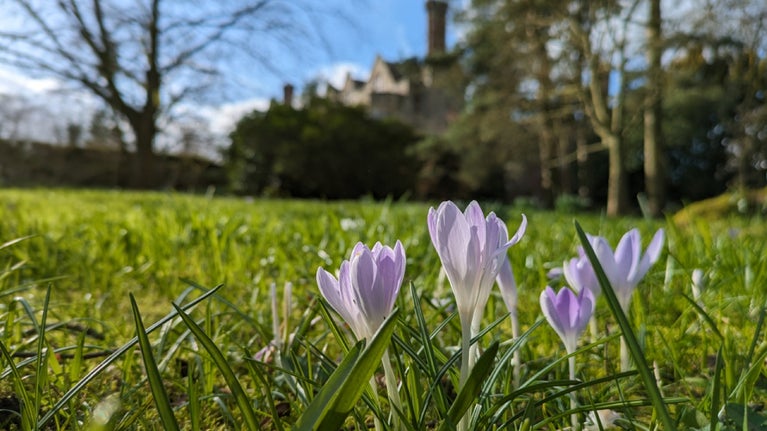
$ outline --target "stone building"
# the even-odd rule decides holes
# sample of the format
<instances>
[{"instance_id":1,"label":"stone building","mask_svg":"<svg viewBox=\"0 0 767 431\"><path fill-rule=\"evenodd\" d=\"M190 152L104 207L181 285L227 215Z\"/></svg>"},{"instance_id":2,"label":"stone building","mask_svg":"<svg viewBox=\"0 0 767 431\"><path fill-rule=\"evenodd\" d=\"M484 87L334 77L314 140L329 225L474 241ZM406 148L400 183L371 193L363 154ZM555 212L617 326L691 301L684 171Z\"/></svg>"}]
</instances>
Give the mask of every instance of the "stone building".
<instances>
[{"instance_id":1,"label":"stone building","mask_svg":"<svg viewBox=\"0 0 767 431\"><path fill-rule=\"evenodd\" d=\"M445 30L448 4L444 1L430 0L425 3L428 14L428 52L426 58L411 58L395 62L388 62L379 56L375 58L369 77L363 81L353 79L349 73L344 84L340 89L328 85L326 97L348 105L363 106L368 108L371 115L376 118L395 118L413 126L417 130L424 134L439 134L445 131L450 123L457 117L463 106L465 87L464 75L458 63L457 56L446 51Z\"/></svg>"}]
</instances>

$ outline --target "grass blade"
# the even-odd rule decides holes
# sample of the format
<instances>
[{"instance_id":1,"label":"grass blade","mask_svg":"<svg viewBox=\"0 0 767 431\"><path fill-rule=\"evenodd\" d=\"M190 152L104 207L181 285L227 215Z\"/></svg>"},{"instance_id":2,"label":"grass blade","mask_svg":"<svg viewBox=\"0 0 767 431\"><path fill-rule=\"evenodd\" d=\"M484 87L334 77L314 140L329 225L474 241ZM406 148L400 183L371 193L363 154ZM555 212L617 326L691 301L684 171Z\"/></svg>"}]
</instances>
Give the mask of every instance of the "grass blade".
<instances>
[{"instance_id":1,"label":"grass blade","mask_svg":"<svg viewBox=\"0 0 767 431\"><path fill-rule=\"evenodd\" d=\"M596 274L602 290L610 308L620 327L629 350L655 410L665 430L670 431L676 431L676 426L670 415L656 382L653 374L645 359L635 335L627 318L621 307L616 295L585 234L579 223L575 220L575 227L582 246Z\"/></svg>"},{"instance_id":2,"label":"grass blade","mask_svg":"<svg viewBox=\"0 0 767 431\"><path fill-rule=\"evenodd\" d=\"M241 411L245 428L253 431L261 429L252 407L251 402L245 393L233 371L224 356L215 344L191 317L190 317L179 307L175 303L173 305L178 314L198 341L208 353L222 374L229 387L236 402Z\"/></svg>"},{"instance_id":3,"label":"grass blade","mask_svg":"<svg viewBox=\"0 0 767 431\"><path fill-rule=\"evenodd\" d=\"M721 407L720 392L721 394L721 382L720 382L723 365L722 347L720 346L717 352L716 358L715 369L713 377L711 398L710 419L709 430L716 430L716 425L718 424L719 420L718 414Z\"/></svg>"},{"instance_id":4,"label":"grass blade","mask_svg":"<svg viewBox=\"0 0 767 431\"><path fill-rule=\"evenodd\" d=\"M365 342L359 341L349 352L333 373L301 417L295 429L300 431L317 430L328 430L339 429L366 389L366 384L377 368L385 351L388 347L395 327L399 310L395 309L386 319L366 348L360 352Z\"/></svg>"},{"instance_id":5,"label":"grass blade","mask_svg":"<svg viewBox=\"0 0 767 431\"><path fill-rule=\"evenodd\" d=\"M200 386L197 380L197 369L195 360L190 360L187 378L187 388L188 400L187 404L188 408L190 423L192 431L197 431L201 429L200 425L202 416L200 402Z\"/></svg>"},{"instance_id":6,"label":"grass blade","mask_svg":"<svg viewBox=\"0 0 767 431\"><path fill-rule=\"evenodd\" d=\"M460 421L463 416L475 403L477 398L481 391L485 378L493 369L492 364L498 351L499 343L496 341L490 345L486 351L480 356L466 381L449 410L447 419L443 423L439 430L446 430L451 429Z\"/></svg>"},{"instance_id":7,"label":"grass blade","mask_svg":"<svg viewBox=\"0 0 767 431\"><path fill-rule=\"evenodd\" d=\"M34 400L34 411L35 418L39 417L41 405L42 392L42 385L47 379L42 376L47 376L48 350L46 347L46 330L48 310L50 302L51 288L49 283L44 300L41 321L38 327L38 339L36 355L37 359ZM38 428L35 422L35 429L39 429Z\"/></svg>"},{"instance_id":8,"label":"grass blade","mask_svg":"<svg viewBox=\"0 0 767 431\"><path fill-rule=\"evenodd\" d=\"M719 339L720 341L724 341L724 338L713 320L703 308L692 298L682 293L682 297L687 300L690 304L696 311L701 318L707 323L710 328Z\"/></svg>"},{"instance_id":9,"label":"grass blade","mask_svg":"<svg viewBox=\"0 0 767 431\"><path fill-rule=\"evenodd\" d=\"M4 343L0 340L0 352L8 363L13 377L16 394L22 403L21 408L22 429L26 430L31 429L32 425L34 422L34 412L32 409L32 404L27 391L23 384L23 379L16 366L10 353Z\"/></svg>"},{"instance_id":10,"label":"grass blade","mask_svg":"<svg viewBox=\"0 0 767 431\"><path fill-rule=\"evenodd\" d=\"M145 330L136 301L132 293L129 296L131 304L138 341L150 388L164 429L170 431L179 430L178 424L174 415L172 407L166 391L152 351L152 347L146 334Z\"/></svg>"},{"instance_id":11,"label":"grass blade","mask_svg":"<svg viewBox=\"0 0 767 431\"><path fill-rule=\"evenodd\" d=\"M359 357L364 346L364 339L354 345L346 354L344 358L322 387L311 403L300 417L294 429L297 431L306 431L320 429L318 424L321 424L325 417L329 412L329 408L351 374L351 372ZM364 379L359 385L364 387Z\"/></svg>"},{"instance_id":12,"label":"grass blade","mask_svg":"<svg viewBox=\"0 0 767 431\"><path fill-rule=\"evenodd\" d=\"M38 428L43 428L46 423L51 420L56 413L62 408L92 380L126 352L138 343L138 338L134 337L107 357L66 392L59 400L43 417L38 423ZM199 297L180 308L183 310L188 310L215 293L222 286L220 285L206 291ZM145 332L148 334L159 328L177 316L176 311L173 311L149 327Z\"/></svg>"},{"instance_id":13,"label":"grass blade","mask_svg":"<svg viewBox=\"0 0 767 431\"><path fill-rule=\"evenodd\" d=\"M436 407L440 413L444 415L448 410L447 403L447 398L441 385L438 384L439 380L436 376L439 366L436 358L437 354L433 346L432 341L421 305L421 299L412 281L410 285L411 296L414 304L414 309L417 325L418 323L418 332L428 368L426 371L433 382L427 393L426 398L423 403L424 407L418 420L418 424L421 428L425 427L427 409L426 407L432 398L432 394L436 394L435 401Z\"/></svg>"},{"instance_id":14,"label":"grass blade","mask_svg":"<svg viewBox=\"0 0 767 431\"><path fill-rule=\"evenodd\" d=\"M0 244L0 250L6 248L30 238L34 237L34 235L30 235L18 238L6 242L2 244Z\"/></svg>"}]
</instances>

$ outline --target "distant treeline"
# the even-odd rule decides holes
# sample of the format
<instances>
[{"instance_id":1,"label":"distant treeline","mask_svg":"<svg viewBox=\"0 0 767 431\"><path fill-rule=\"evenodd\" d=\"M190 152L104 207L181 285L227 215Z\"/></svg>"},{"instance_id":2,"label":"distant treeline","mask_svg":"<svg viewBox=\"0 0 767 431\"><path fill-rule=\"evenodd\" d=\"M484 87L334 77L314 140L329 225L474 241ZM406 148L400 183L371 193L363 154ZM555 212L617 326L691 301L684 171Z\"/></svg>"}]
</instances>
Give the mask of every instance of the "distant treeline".
<instances>
[{"instance_id":1,"label":"distant treeline","mask_svg":"<svg viewBox=\"0 0 767 431\"><path fill-rule=\"evenodd\" d=\"M67 147L27 141L15 142L0 140L0 186L13 187L81 187L98 188L129 187L131 183L131 168L134 162L134 153L111 149ZM156 155L155 174L146 176L153 178L149 187L155 189L202 190L210 186L225 186L225 178L222 167L212 162L195 156Z\"/></svg>"}]
</instances>

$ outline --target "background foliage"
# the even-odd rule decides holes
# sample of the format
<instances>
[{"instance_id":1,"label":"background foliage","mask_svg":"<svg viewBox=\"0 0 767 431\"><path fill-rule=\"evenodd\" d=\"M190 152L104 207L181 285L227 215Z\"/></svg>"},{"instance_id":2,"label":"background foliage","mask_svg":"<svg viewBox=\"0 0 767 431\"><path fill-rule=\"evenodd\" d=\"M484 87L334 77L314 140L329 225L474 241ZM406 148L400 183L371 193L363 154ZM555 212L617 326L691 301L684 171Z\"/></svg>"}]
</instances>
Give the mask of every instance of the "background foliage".
<instances>
[{"instance_id":1,"label":"background foliage","mask_svg":"<svg viewBox=\"0 0 767 431\"><path fill-rule=\"evenodd\" d=\"M418 137L410 127L394 120L377 120L370 118L362 108L345 106L322 98L313 98L303 107L298 109L274 102L266 112L254 112L239 121L231 135L232 143L227 154L228 173L235 191L249 194L275 196L342 198L354 198L367 195L377 198L392 196L398 197L412 190L417 172L416 161L410 150Z\"/></svg>"}]
</instances>

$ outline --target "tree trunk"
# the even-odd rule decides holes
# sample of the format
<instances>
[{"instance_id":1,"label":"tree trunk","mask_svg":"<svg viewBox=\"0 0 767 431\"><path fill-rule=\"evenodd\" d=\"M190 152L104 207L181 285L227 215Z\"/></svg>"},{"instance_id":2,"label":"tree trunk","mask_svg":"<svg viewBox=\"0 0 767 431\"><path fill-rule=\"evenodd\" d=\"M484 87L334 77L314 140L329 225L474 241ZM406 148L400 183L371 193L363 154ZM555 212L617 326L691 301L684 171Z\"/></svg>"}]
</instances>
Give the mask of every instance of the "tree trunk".
<instances>
[{"instance_id":1,"label":"tree trunk","mask_svg":"<svg viewBox=\"0 0 767 431\"><path fill-rule=\"evenodd\" d=\"M559 178L559 193L572 194L574 191L573 171L571 162L564 163L566 157L571 151L571 136L572 129L563 125L560 129L558 141L558 154L557 154Z\"/></svg>"},{"instance_id":2,"label":"tree trunk","mask_svg":"<svg viewBox=\"0 0 767 431\"><path fill-rule=\"evenodd\" d=\"M661 57L662 53L661 36L661 17L660 0L650 0L650 17L648 21L647 32L648 84L645 98L644 121L644 160L645 186L648 202L648 209L651 216L656 217L661 216L665 205L666 195L665 155L663 145L661 128L662 110L662 100Z\"/></svg>"},{"instance_id":3,"label":"tree trunk","mask_svg":"<svg viewBox=\"0 0 767 431\"><path fill-rule=\"evenodd\" d=\"M155 119L147 115L141 115L131 123L135 136L136 152L133 161L132 178L131 185L136 188L143 189L147 189L157 187L157 176L154 149L154 140L156 133Z\"/></svg>"},{"instance_id":4,"label":"tree trunk","mask_svg":"<svg viewBox=\"0 0 767 431\"><path fill-rule=\"evenodd\" d=\"M609 152L609 172L608 183L607 216L616 216L625 214L628 209L628 196L627 177L625 165L624 146L623 140L619 137L614 135L602 138L602 140Z\"/></svg>"},{"instance_id":5,"label":"tree trunk","mask_svg":"<svg viewBox=\"0 0 767 431\"><path fill-rule=\"evenodd\" d=\"M575 125L576 152L577 156L577 192L579 197L590 200L592 199L590 185L593 183L591 174L589 171L589 156L587 147L588 143L585 131L583 125L578 122Z\"/></svg>"},{"instance_id":6,"label":"tree trunk","mask_svg":"<svg viewBox=\"0 0 767 431\"><path fill-rule=\"evenodd\" d=\"M552 161L553 155L553 138L550 127L546 120L548 116L546 113L542 113L543 121L540 135L539 150L541 184L541 191L540 195L541 203L545 208L552 208L554 197L553 186L554 182L553 175L553 165Z\"/></svg>"},{"instance_id":7,"label":"tree trunk","mask_svg":"<svg viewBox=\"0 0 767 431\"><path fill-rule=\"evenodd\" d=\"M555 194L554 181L556 167L554 162L555 148L555 138L553 128L552 108L551 95L553 91L553 85L550 74L551 64L546 47L544 34L533 31L538 63L537 80L539 84L538 97L540 101L540 114L539 118L540 138L539 146L541 186L541 201L545 208L553 208Z\"/></svg>"}]
</instances>

